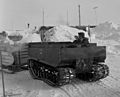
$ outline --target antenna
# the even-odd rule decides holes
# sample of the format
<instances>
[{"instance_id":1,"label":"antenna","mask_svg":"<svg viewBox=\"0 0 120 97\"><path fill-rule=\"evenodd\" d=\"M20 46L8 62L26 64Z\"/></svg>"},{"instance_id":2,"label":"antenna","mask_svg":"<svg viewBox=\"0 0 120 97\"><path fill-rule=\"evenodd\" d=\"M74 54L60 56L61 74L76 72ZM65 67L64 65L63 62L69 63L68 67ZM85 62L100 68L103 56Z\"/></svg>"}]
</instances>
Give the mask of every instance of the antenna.
<instances>
[{"instance_id":1,"label":"antenna","mask_svg":"<svg viewBox=\"0 0 120 97\"><path fill-rule=\"evenodd\" d=\"M42 14L43 16L42 17L43 27L44 25L44 9L43 7Z\"/></svg>"},{"instance_id":2,"label":"antenna","mask_svg":"<svg viewBox=\"0 0 120 97\"><path fill-rule=\"evenodd\" d=\"M95 12L96 24L97 26L98 22L97 12L97 8L98 8L96 5L95 7L93 7L94 12Z\"/></svg>"},{"instance_id":3,"label":"antenna","mask_svg":"<svg viewBox=\"0 0 120 97\"><path fill-rule=\"evenodd\" d=\"M69 25L69 21L68 14L68 9L67 11L67 25Z\"/></svg>"},{"instance_id":4,"label":"antenna","mask_svg":"<svg viewBox=\"0 0 120 97\"><path fill-rule=\"evenodd\" d=\"M79 15L79 26L81 26L81 21L80 10L80 5L78 5L78 9Z\"/></svg>"}]
</instances>

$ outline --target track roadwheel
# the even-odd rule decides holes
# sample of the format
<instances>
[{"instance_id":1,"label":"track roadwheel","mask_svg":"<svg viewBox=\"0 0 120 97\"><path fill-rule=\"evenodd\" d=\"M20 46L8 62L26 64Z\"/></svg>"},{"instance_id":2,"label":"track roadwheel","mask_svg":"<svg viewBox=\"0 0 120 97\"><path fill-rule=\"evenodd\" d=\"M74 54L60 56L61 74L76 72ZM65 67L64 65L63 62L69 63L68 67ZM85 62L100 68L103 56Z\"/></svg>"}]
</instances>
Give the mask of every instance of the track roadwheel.
<instances>
[{"instance_id":1,"label":"track roadwheel","mask_svg":"<svg viewBox=\"0 0 120 97\"><path fill-rule=\"evenodd\" d=\"M99 80L104 78L108 76L109 74L109 69L107 65L102 64L98 64L96 65L92 65L90 72L82 73L83 74L78 74L78 78L83 80L88 81L90 82Z\"/></svg>"},{"instance_id":2,"label":"track roadwheel","mask_svg":"<svg viewBox=\"0 0 120 97\"><path fill-rule=\"evenodd\" d=\"M89 81L96 81L104 78L108 76L109 74L109 69L107 65L101 64L97 64L99 65L93 65L92 68L91 73L90 71L91 77L90 79L89 77Z\"/></svg>"},{"instance_id":3,"label":"track roadwheel","mask_svg":"<svg viewBox=\"0 0 120 97\"><path fill-rule=\"evenodd\" d=\"M71 68L58 68L59 74L59 79L58 77L59 81L58 79L58 85L61 86L67 84L71 82L74 77L75 79L75 71Z\"/></svg>"},{"instance_id":4,"label":"track roadwheel","mask_svg":"<svg viewBox=\"0 0 120 97\"><path fill-rule=\"evenodd\" d=\"M28 66L30 74L33 79L37 79L37 77L35 73L35 68L34 64L30 59L28 64L30 64Z\"/></svg>"},{"instance_id":5,"label":"track roadwheel","mask_svg":"<svg viewBox=\"0 0 120 97\"><path fill-rule=\"evenodd\" d=\"M73 69L72 68L58 67L60 68L55 67L57 68L51 66L47 64L42 63L38 61L31 59L30 58L28 65L29 63L29 70L32 77L32 78L36 79L41 80L52 86L56 87L64 85L70 83L73 78L75 77L75 73Z\"/></svg>"},{"instance_id":6,"label":"track roadwheel","mask_svg":"<svg viewBox=\"0 0 120 97\"><path fill-rule=\"evenodd\" d=\"M29 71L33 79L36 79L41 80L48 84L52 86L58 86L57 81L58 83L58 72L55 68L48 65L32 59L30 59L28 65L29 63Z\"/></svg>"}]
</instances>

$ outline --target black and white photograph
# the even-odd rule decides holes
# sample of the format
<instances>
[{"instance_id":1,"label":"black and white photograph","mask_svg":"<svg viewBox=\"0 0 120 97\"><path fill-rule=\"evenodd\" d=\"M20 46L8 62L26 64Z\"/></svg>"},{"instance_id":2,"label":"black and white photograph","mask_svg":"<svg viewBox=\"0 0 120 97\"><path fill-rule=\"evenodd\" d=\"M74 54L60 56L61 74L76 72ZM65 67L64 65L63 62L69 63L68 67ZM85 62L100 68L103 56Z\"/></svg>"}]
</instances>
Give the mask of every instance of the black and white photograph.
<instances>
[{"instance_id":1,"label":"black and white photograph","mask_svg":"<svg viewBox=\"0 0 120 97\"><path fill-rule=\"evenodd\" d=\"M120 0L0 0L0 97L120 97L120 10Z\"/></svg>"}]
</instances>

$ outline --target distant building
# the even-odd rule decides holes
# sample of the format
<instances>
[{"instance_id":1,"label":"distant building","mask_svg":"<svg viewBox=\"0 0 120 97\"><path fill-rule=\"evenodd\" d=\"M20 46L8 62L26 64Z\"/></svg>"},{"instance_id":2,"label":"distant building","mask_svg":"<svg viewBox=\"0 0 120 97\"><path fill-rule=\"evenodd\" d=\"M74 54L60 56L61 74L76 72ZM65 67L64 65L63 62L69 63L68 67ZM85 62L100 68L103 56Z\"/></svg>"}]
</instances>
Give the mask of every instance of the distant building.
<instances>
[{"instance_id":1,"label":"distant building","mask_svg":"<svg viewBox=\"0 0 120 97\"><path fill-rule=\"evenodd\" d=\"M87 27L89 26L71 26L69 27L78 28L76 29L87 31ZM91 25L88 27L92 28L94 28L97 27L93 25L91 26Z\"/></svg>"}]
</instances>

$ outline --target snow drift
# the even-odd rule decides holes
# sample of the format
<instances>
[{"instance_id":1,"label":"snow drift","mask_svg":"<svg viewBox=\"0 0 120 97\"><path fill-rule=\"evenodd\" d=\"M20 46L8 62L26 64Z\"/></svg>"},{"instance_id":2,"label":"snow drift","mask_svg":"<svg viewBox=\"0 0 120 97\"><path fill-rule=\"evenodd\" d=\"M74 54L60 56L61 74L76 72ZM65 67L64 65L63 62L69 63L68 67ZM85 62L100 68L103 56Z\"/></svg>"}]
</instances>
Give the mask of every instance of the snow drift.
<instances>
[{"instance_id":1,"label":"snow drift","mask_svg":"<svg viewBox=\"0 0 120 97\"><path fill-rule=\"evenodd\" d=\"M120 26L111 22L104 22L106 23L102 23L98 25L98 26L93 29L92 29L91 33L92 32L91 38L92 42L94 42L98 44L99 45L106 46L107 48L107 52L111 54L120 55L120 49L119 49L115 46L120 45L119 40L120 42Z\"/></svg>"},{"instance_id":2,"label":"snow drift","mask_svg":"<svg viewBox=\"0 0 120 97\"><path fill-rule=\"evenodd\" d=\"M100 24L91 31L96 34L96 38L100 39L111 40L109 39L113 40L118 41L120 40L120 26L114 23L110 22L105 22Z\"/></svg>"},{"instance_id":3,"label":"snow drift","mask_svg":"<svg viewBox=\"0 0 120 97\"><path fill-rule=\"evenodd\" d=\"M39 34L34 33L32 34L28 34L24 37L23 38L23 39L19 41L19 43L23 43L36 42L41 42L41 39Z\"/></svg>"},{"instance_id":4,"label":"snow drift","mask_svg":"<svg viewBox=\"0 0 120 97\"><path fill-rule=\"evenodd\" d=\"M71 41L75 40L75 36L78 36L78 33L81 32L85 33L85 37L89 38L88 33L82 30L78 30L78 29L66 26L60 25L61 26L56 26L45 32L45 36L43 40L45 42L61 42L68 41L73 42Z\"/></svg>"},{"instance_id":5,"label":"snow drift","mask_svg":"<svg viewBox=\"0 0 120 97\"><path fill-rule=\"evenodd\" d=\"M25 43L34 42L41 42L41 39L39 34L36 34L36 30L32 29L29 28L29 29L17 31L6 31L7 34L6 41L11 44L14 44L14 41L9 38L9 36L16 36L14 37L22 36L22 38L18 41L17 42L17 43L21 43L21 44Z\"/></svg>"}]
</instances>

